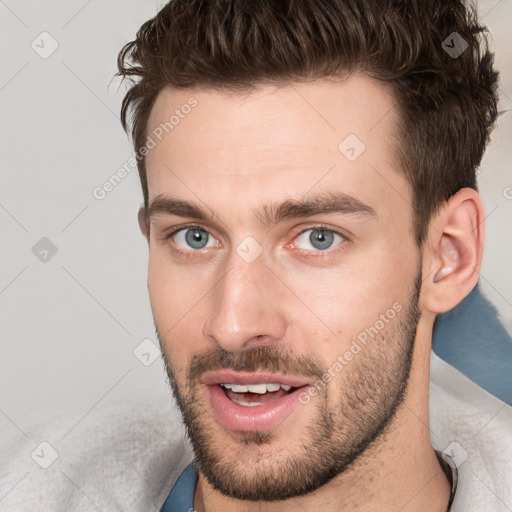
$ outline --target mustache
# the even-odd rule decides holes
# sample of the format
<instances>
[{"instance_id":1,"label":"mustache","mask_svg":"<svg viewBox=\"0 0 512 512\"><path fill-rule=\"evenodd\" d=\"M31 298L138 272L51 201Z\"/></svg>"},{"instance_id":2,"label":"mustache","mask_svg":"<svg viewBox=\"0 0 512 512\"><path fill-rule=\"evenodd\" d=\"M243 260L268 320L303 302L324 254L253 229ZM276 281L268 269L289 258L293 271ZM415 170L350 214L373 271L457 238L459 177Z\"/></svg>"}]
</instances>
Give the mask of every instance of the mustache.
<instances>
[{"instance_id":1,"label":"mustache","mask_svg":"<svg viewBox=\"0 0 512 512\"><path fill-rule=\"evenodd\" d=\"M187 374L187 378L189 385L197 384L202 375L210 371L227 369L239 372L253 372L257 371L286 374L311 378L321 378L326 370L320 361L313 356L300 356L294 357L279 347L275 346L258 346L242 351L233 352L224 350L221 346L217 346L202 354L193 355Z\"/></svg>"}]
</instances>

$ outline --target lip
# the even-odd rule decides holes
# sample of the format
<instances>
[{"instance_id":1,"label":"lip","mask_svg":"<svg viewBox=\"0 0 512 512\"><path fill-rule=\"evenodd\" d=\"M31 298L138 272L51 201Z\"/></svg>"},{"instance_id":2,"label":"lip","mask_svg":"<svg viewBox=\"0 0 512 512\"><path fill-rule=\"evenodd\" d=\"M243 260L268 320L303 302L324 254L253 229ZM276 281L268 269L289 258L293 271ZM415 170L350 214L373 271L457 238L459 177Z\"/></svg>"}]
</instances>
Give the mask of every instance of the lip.
<instances>
[{"instance_id":1,"label":"lip","mask_svg":"<svg viewBox=\"0 0 512 512\"><path fill-rule=\"evenodd\" d=\"M245 385L265 383L276 383L288 385L292 387L301 387L310 383L303 379L286 376L273 373L236 372L228 370L220 370L218 371L208 372L201 378L201 382L207 386L216 385L222 383Z\"/></svg>"},{"instance_id":2,"label":"lip","mask_svg":"<svg viewBox=\"0 0 512 512\"><path fill-rule=\"evenodd\" d=\"M209 404L216 420L223 428L230 431L247 432L261 432L273 430L289 416L293 413L296 408L301 405L298 399L300 394L309 386L304 385L282 397L261 405L249 407L238 404L229 399L218 383L205 386ZM226 381L236 383L245 384L252 383L245 380L239 380L238 382ZM275 378L262 382L276 382Z\"/></svg>"}]
</instances>

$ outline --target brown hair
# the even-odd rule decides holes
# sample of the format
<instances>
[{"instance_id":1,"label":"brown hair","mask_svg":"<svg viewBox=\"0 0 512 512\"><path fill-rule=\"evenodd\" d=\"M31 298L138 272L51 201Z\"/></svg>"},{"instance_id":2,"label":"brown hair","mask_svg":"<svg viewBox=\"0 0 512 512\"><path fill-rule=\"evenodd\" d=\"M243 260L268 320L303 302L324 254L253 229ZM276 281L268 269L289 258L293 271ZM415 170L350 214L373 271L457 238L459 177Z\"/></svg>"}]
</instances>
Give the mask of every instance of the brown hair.
<instances>
[{"instance_id":1,"label":"brown hair","mask_svg":"<svg viewBox=\"0 0 512 512\"><path fill-rule=\"evenodd\" d=\"M148 116L158 94L167 85L179 88L198 86L236 92L250 89L259 85L306 81L358 71L390 84L400 109L396 149L401 169L412 188L415 234L418 245L424 240L429 220L442 204L463 187L476 188L476 173L497 115L497 73L493 68L494 55L489 51L485 27L479 25L475 8L458 0L172 0L155 17L142 25L133 41L126 44L118 55L118 76L136 78L123 100L121 118L124 129L131 131L136 153L146 144ZM145 159L138 157L138 165L146 209L148 200ZM450 48L460 51L467 48L459 55L449 52Z\"/></svg>"}]
</instances>

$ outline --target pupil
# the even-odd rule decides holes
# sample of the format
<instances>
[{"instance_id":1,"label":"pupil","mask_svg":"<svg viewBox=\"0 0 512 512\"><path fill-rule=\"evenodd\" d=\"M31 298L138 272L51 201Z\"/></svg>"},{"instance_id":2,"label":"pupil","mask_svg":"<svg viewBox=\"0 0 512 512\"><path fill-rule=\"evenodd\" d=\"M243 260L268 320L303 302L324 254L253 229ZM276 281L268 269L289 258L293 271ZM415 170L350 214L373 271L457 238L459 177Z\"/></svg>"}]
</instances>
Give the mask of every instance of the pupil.
<instances>
[{"instance_id":1,"label":"pupil","mask_svg":"<svg viewBox=\"0 0 512 512\"><path fill-rule=\"evenodd\" d=\"M196 229L188 229L185 236L187 242L192 248L196 249L200 249L205 247L208 242L208 234L204 230Z\"/></svg>"},{"instance_id":2,"label":"pupil","mask_svg":"<svg viewBox=\"0 0 512 512\"><path fill-rule=\"evenodd\" d=\"M329 248L332 244L334 240L334 234L330 232L326 232L322 230L313 230L310 236L310 240L312 244L315 248L319 250L323 250Z\"/></svg>"}]
</instances>

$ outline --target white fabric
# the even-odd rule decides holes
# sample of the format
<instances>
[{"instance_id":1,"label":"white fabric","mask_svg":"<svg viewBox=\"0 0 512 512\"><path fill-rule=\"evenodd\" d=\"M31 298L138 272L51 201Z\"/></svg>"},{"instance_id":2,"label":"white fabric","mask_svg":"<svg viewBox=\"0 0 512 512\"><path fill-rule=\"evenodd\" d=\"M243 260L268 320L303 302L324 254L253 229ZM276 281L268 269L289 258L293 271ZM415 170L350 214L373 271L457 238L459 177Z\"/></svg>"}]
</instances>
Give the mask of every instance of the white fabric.
<instances>
[{"instance_id":1,"label":"white fabric","mask_svg":"<svg viewBox=\"0 0 512 512\"><path fill-rule=\"evenodd\" d=\"M430 397L430 420L431 440L434 448L442 451L448 448L448 452L454 452L456 461L458 457L467 455L467 459L458 466L458 486L452 506L452 512L512 512L512 407L499 400L475 384L454 368L432 353ZM452 442L458 443L450 448Z\"/></svg>"},{"instance_id":2,"label":"white fabric","mask_svg":"<svg viewBox=\"0 0 512 512\"><path fill-rule=\"evenodd\" d=\"M63 512L102 511L157 512L183 469L192 459L191 449L184 440L184 429L168 404L138 405L133 404L94 408L69 434L65 435L80 418L65 418L30 432L30 440L21 434L8 442L3 441L0 450L0 512ZM512 512L512 408L481 389L452 367L432 354L430 411L432 446L441 451L448 449L458 463L468 456L458 468L459 474L458 486L452 512ZM31 459L31 452L43 441L47 441L60 455L48 469L42 469Z\"/></svg>"}]
</instances>

